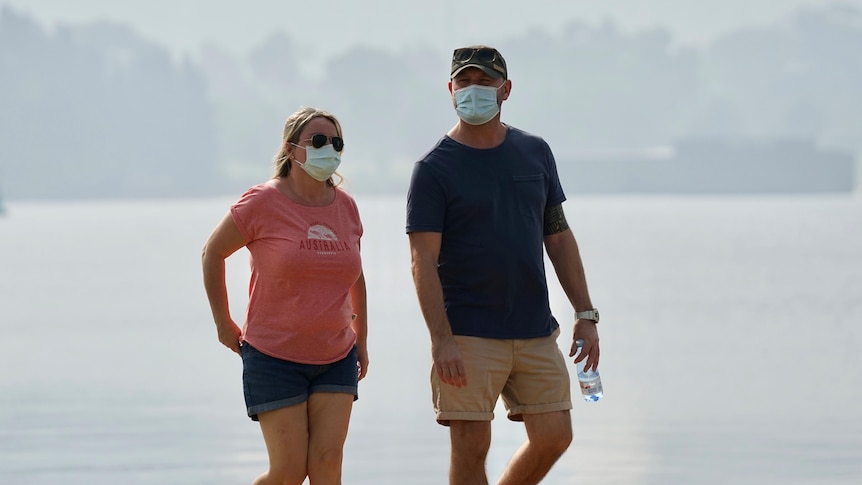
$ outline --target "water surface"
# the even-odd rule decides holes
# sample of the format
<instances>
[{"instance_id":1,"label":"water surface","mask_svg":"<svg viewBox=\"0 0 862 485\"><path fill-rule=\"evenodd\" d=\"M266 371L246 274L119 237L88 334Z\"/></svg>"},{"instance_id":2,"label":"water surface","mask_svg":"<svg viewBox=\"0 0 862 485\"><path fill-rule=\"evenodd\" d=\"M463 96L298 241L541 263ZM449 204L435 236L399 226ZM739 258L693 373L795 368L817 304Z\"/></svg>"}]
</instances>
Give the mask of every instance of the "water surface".
<instances>
[{"instance_id":1,"label":"water surface","mask_svg":"<svg viewBox=\"0 0 862 485\"><path fill-rule=\"evenodd\" d=\"M862 329L862 200L858 197L575 197L564 205L583 252L593 301L602 311L602 377L606 395L597 405L574 400L575 442L546 479L545 484L862 484ZM267 464L259 428L244 415L239 358L218 344L201 282L199 249L233 198L199 200L7 203L7 215L0 220L0 326L5 350L0 353L0 478L3 484L248 484ZM434 423L428 383L429 343L410 279L403 197L357 197L364 222L363 257L369 292L371 373L361 384L345 454L345 484L394 485L447 483L448 432ZM499 407L487 469L493 482L524 437L521 425L508 422ZM248 275L246 253L239 253L227 261L233 316L242 319ZM567 335L571 330L570 309L552 277L552 307Z\"/></svg>"}]
</instances>

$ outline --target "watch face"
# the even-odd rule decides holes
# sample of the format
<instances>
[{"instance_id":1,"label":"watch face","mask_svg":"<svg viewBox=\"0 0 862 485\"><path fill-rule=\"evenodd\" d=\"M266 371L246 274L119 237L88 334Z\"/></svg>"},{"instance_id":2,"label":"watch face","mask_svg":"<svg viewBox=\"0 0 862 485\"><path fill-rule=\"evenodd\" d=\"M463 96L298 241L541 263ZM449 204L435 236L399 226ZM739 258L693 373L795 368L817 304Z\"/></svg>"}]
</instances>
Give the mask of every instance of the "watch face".
<instances>
[{"instance_id":1,"label":"watch face","mask_svg":"<svg viewBox=\"0 0 862 485\"><path fill-rule=\"evenodd\" d=\"M586 311L577 313L575 318L581 318L585 319L592 320L597 323L599 322L599 311L596 309Z\"/></svg>"}]
</instances>

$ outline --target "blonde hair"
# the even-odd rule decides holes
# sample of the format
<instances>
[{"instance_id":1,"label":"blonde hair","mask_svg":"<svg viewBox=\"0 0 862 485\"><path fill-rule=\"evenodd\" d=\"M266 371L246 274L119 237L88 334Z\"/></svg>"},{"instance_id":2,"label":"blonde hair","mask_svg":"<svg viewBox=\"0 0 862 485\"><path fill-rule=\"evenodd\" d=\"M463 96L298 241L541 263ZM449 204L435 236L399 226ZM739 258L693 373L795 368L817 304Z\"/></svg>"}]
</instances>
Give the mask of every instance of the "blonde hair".
<instances>
[{"instance_id":1,"label":"blonde hair","mask_svg":"<svg viewBox=\"0 0 862 485\"><path fill-rule=\"evenodd\" d=\"M299 138L303 129L307 126L310 121L316 118L324 118L329 120L335 125L338 136L343 138L342 129L338 119L332 114L326 111L310 107L300 107L297 111L290 115L287 119L284 126L281 146L274 160L275 170L272 178L286 177L289 173L292 165L289 156L293 149L292 143L295 144L299 142ZM343 177L336 172L339 179L337 183L330 177L326 182L332 186L339 186L343 181Z\"/></svg>"}]
</instances>

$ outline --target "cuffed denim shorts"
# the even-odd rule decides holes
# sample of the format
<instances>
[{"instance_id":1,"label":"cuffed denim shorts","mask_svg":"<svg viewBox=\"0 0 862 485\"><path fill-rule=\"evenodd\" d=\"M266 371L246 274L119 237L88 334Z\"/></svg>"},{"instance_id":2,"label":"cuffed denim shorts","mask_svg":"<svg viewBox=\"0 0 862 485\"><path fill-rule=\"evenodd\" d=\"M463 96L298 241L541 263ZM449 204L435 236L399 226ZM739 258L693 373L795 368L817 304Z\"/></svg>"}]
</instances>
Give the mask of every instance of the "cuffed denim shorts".
<instances>
[{"instance_id":1,"label":"cuffed denim shorts","mask_svg":"<svg viewBox=\"0 0 862 485\"><path fill-rule=\"evenodd\" d=\"M280 359L264 354L253 347L247 342L243 342L241 348L243 364L243 387L248 416L254 421L258 421L258 414L269 411L302 403L314 392L328 392L352 394L355 402L358 398L358 383L357 350L355 345L345 358L331 364L317 365L302 364Z\"/></svg>"}]
</instances>

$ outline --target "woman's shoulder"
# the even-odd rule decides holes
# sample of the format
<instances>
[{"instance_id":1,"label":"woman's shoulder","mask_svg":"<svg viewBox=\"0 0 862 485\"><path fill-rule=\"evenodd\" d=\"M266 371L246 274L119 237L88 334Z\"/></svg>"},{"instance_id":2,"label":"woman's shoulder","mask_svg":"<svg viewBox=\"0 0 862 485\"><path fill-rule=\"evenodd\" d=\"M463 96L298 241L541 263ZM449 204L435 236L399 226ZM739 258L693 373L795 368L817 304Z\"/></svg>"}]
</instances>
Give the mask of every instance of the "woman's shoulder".
<instances>
[{"instance_id":1,"label":"woman's shoulder","mask_svg":"<svg viewBox=\"0 0 862 485\"><path fill-rule=\"evenodd\" d=\"M241 195L240 199L272 196L278 190L273 179L257 184L250 187Z\"/></svg>"},{"instance_id":2,"label":"woman's shoulder","mask_svg":"<svg viewBox=\"0 0 862 485\"><path fill-rule=\"evenodd\" d=\"M355 199L351 193L345 188L340 186L336 186L335 189L336 192L335 203L347 205L354 207L358 206L357 205Z\"/></svg>"},{"instance_id":3,"label":"woman's shoulder","mask_svg":"<svg viewBox=\"0 0 862 485\"><path fill-rule=\"evenodd\" d=\"M273 181L272 180L254 185L246 189L246 190L233 205L234 207L241 206L255 206L268 204L269 200L277 195L278 195L278 190Z\"/></svg>"},{"instance_id":4,"label":"woman's shoulder","mask_svg":"<svg viewBox=\"0 0 862 485\"><path fill-rule=\"evenodd\" d=\"M277 185L277 181L275 179L271 179L264 182L254 185L250 187L246 190L246 194L272 194L278 191Z\"/></svg>"}]
</instances>

